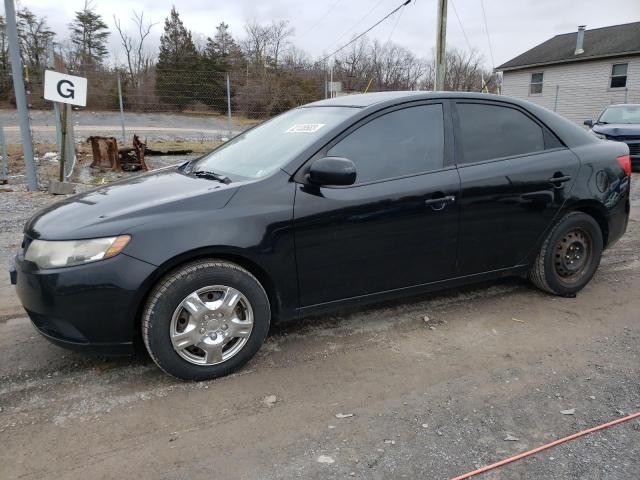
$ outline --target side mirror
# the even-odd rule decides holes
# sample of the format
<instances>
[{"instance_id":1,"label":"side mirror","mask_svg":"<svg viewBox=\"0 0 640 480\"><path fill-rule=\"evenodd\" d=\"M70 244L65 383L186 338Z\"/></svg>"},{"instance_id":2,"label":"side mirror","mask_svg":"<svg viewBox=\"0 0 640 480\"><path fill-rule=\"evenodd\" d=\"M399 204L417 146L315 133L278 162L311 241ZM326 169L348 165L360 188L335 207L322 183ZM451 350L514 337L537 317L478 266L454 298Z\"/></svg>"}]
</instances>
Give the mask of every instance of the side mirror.
<instances>
[{"instance_id":1,"label":"side mirror","mask_svg":"<svg viewBox=\"0 0 640 480\"><path fill-rule=\"evenodd\" d=\"M351 160L340 157L325 157L317 160L312 163L309 170L308 178L311 183L322 186L341 186L352 185L356 179L356 170L355 165Z\"/></svg>"},{"instance_id":2,"label":"side mirror","mask_svg":"<svg viewBox=\"0 0 640 480\"><path fill-rule=\"evenodd\" d=\"M593 123L592 119L588 119L584 121L583 124L591 128L592 126L593 128Z\"/></svg>"}]
</instances>

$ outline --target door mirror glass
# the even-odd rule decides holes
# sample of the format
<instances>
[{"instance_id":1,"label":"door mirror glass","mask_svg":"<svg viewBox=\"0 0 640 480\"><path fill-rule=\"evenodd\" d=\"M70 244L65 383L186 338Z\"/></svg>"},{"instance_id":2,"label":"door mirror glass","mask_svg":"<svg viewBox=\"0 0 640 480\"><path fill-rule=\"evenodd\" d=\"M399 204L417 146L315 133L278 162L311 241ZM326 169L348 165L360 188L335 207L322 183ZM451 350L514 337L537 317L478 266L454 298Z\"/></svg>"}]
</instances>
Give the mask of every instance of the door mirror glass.
<instances>
[{"instance_id":1,"label":"door mirror glass","mask_svg":"<svg viewBox=\"0 0 640 480\"><path fill-rule=\"evenodd\" d=\"M587 119L582 123L585 125L589 127L591 127L593 126L593 122L592 119Z\"/></svg>"},{"instance_id":2,"label":"door mirror glass","mask_svg":"<svg viewBox=\"0 0 640 480\"><path fill-rule=\"evenodd\" d=\"M356 171L355 164L349 159L341 157L325 157L317 160L312 163L310 168L308 177L310 182L316 185L327 186L339 186L352 185L356 179Z\"/></svg>"}]
</instances>

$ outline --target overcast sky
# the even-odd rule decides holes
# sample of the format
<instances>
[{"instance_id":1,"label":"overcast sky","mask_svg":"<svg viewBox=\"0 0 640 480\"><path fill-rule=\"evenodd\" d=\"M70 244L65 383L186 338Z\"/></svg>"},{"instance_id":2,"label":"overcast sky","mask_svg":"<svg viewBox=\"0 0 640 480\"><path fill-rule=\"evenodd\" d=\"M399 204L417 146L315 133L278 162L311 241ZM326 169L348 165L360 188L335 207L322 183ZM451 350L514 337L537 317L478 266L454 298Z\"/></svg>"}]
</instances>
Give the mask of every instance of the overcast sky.
<instances>
[{"instance_id":1,"label":"overcast sky","mask_svg":"<svg viewBox=\"0 0 640 480\"><path fill-rule=\"evenodd\" d=\"M160 22L154 29L153 46L157 46L163 27L163 22L173 4L177 4L179 12L187 28L200 38L213 35L216 25L223 20L228 23L235 37L244 36L243 25L248 19L266 23L272 20L288 20L295 29L294 44L315 56L330 52L370 26L400 4L403 0L321 0L311 1L289 0L94 0L95 8L112 28L114 13L126 24L133 10L142 11L154 21ZM554 35L575 31L579 24L586 24L588 29L617 24L640 21L640 0L484 0L488 27L495 67ZM415 0L404 9L398 20L398 13L372 31L368 36L386 42L393 30L392 41L408 48L421 57L430 57L435 41L436 15L436 0ZM462 48L468 48L463 29L470 45L484 56L487 66L491 66L491 53L484 24L480 0L449 0L447 43ZM75 11L83 8L84 0L21 0L21 4L26 6L39 15L45 15L58 36L58 41L68 38L67 26ZM112 34L111 47L114 52L118 50L117 37ZM459 22L454 10L454 5L460 18Z\"/></svg>"}]
</instances>

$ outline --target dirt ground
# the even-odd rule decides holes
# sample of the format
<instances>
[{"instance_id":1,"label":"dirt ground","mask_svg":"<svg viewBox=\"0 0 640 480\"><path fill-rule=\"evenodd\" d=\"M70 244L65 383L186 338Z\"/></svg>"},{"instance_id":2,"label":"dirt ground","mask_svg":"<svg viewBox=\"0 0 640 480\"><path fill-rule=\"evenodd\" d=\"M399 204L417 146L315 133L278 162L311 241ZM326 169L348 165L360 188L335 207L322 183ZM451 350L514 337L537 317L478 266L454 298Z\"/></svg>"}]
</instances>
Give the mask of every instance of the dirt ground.
<instances>
[{"instance_id":1,"label":"dirt ground","mask_svg":"<svg viewBox=\"0 0 640 480\"><path fill-rule=\"evenodd\" d=\"M233 376L207 382L183 383L163 375L147 357L108 359L66 352L40 337L20 310L5 274L0 279L0 479L81 478L195 479L392 478L447 479L563 436L640 410L640 176L634 176L632 217L627 234L605 255L595 279L573 300L543 294L522 280L507 280L273 327L264 347L253 361ZM475 478L492 479L637 479L640 471L640 423L637 419L585 437ZM33 210L51 201L47 194L28 194L17 190L0 194L3 211L0 226L1 264L9 265L23 223ZM573 416L560 413L575 408Z\"/></svg>"}]
</instances>

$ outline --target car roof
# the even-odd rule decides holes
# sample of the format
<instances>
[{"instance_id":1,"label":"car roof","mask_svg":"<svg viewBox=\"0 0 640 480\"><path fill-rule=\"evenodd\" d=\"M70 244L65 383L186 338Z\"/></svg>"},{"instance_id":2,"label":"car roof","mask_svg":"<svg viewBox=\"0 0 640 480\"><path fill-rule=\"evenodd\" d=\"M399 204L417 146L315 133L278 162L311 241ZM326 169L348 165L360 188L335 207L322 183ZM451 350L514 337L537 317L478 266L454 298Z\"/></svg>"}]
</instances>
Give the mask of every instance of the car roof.
<instances>
[{"instance_id":1,"label":"car roof","mask_svg":"<svg viewBox=\"0 0 640 480\"><path fill-rule=\"evenodd\" d=\"M445 98L473 98L482 99L490 98L501 99L504 101L505 97L488 94L472 92L463 92L443 91L439 92L427 91L385 91L360 94L345 95L329 99L321 100L304 105L304 107L331 106L335 106L359 108L364 108L385 103L391 103L414 100Z\"/></svg>"},{"instance_id":2,"label":"car roof","mask_svg":"<svg viewBox=\"0 0 640 480\"><path fill-rule=\"evenodd\" d=\"M597 138L558 114L531 102L501 95L473 92L440 91L436 92L424 91L391 91L360 94L346 95L330 99L320 100L297 108L322 107L344 107L357 109L361 114L403 103L413 101L436 99L454 99L489 100L523 108L533 114L539 119L557 135L561 138L565 145L571 148L581 145L598 142Z\"/></svg>"}]
</instances>

